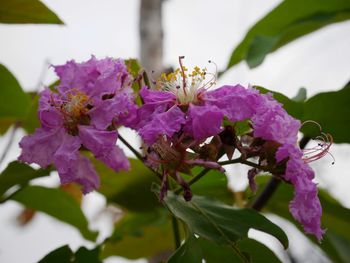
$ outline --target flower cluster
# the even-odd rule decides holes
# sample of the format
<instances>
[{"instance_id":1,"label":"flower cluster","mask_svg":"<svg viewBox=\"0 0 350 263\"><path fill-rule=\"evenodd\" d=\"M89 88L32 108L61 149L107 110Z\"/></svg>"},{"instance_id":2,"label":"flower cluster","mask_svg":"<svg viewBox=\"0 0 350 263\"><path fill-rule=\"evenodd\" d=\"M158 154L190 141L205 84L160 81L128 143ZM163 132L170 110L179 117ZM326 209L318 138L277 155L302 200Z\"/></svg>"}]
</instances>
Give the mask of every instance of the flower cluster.
<instances>
[{"instance_id":1,"label":"flower cluster","mask_svg":"<svg viewBox=\"0 0 350 263\"><path fill-rule=\"evenodd\" d=\"M116 171L129 169L129 162L123 152L116 144L117 136L116 125L123 124L134 107L134 100L130 86L130 78L125 65L123 61L107 58L100 61L93 57L88 61L80 64L70 60L65 65L53 67L59 78L59 84L52 89L46 88L40 95L38 114L41 125L32 135L25 136L20 143L22 150L19 160L29 163L35 163L43 167L54 164L59 174L62 185L73 181L82 185L84 193L88 193L99 186L99 178L89 159L80 153L80 149L86 148L93 153L95 157Z\"/></svg>"},{"instance_id":2,"label":"flower cluster","mask_svg":"<svg viewBox=\"0 0 350 263\"><path fill-rule=\"evenodd\" d=\"M135 129L144 141L145 163L162 176L160 200L167 194L169 177L173 178L184 189L184 198L189 201L193 195L187 182L181 177L181 173L191 174L191 170L195 165L224 172L218 161L225 153L231 160L236 149L241 155L239 159L243 164L251 157L258 161L253 169L249 170L248 177L251 187L255 189L254 178L260 171L268 171L280 179L290 183L295 187L294 199L290 202L290 210L295 219L303 225L306 232L313 234L320 240L324 232L321 227L320 219L322 210L317 194L317 186L313 183L314 175L306 160L315 160L329 149L323 150L315 155L313 150L309 152L312 156L305 159L302 151L297 145L297 135L302 123L289 115L271 94L261 94L258 89L239 86L223 86L213 90L208 89L215 84L215 75L197 67L190 72L182 64L182 57L180 57L180 68L169 74L163 74L157 82L155 90L145 86L139 90L142 106L136 106L132 92L130 77L122 60L109 59L97 60L93 57L89 61L79 64L71 61L62 66L56 66L55 70L61 81L52 91L48 88L42 91L39 106L39 115L41 126L34 134L24 137L20 143L22 153L19 159L25 162L38 164L43 167L54 164L58 171L62 183L74 182L82 184L84 194L99 186L99 178L89 160L80 153L83 148L91 151L95 157L117 171L129 168L128 161L121 149L116 146L117 135L116 126L123 125ZM238 132L237 126L242 125L247 128L243 132Z\"/></svg>"},{"instance_id":3,"label":"flower cluster","mask_svg":"<svg viewBox=\"0 0 350 263\"><path fill-rule=\"evenodd\" d=\"M273 172L275 176L294 185L296 194L290 204L290 210L293 216L303 225L306 232L314 234L320 240L324 232L321 228L320 219L322 212L315 183L313 183L314 173L303 159L303 153L297 145L297 135L301 125L299 121L288 115L280 103L273 99L272 94L262 94L255 88L245 88L239 85L233 86L223 86L214 90L208 90L213 84L213 78L207 80L207 72L196 67L190 74L182 65L180 57L180 68L173 73L163 75L157 83L157 89L142 88L140 95L144 103L138 110L134 127L148 146L148 152L149 160L152 165L161 169L164 175L161 196L166 195L167 185L167 176L171 176L184 187L184 197L189 199L191 195L187 186L178 174L191 168L190 163L203 166L222 170L217 161L224 151L230 159L236 149L240 151L242 160L253 157L258 158L259 164L264 170ZM247 122L250 128L244 135L238 135L235 131L235 124L241 122ZM249 179L253 186L255 176L260 170L255 168L249 172Z\"/></svg>"}]
</instances>

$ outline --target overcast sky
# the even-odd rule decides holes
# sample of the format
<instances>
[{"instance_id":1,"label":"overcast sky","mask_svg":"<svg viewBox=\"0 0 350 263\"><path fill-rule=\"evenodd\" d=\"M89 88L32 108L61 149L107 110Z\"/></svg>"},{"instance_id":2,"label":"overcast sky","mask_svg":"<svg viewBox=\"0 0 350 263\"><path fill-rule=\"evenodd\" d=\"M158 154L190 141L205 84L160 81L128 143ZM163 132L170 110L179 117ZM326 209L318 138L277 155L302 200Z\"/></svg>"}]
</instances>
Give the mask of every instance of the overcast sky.
<instances>
[{"instance_id":1,"label":"overcast sky","mask_svg":"<svg viewBox=\"0 0 350 263\"><path fill-rule=\"evenodd\" d=\"M138 57L139 51L138 24L139 0L45 0L44 2L65 22L65 26L49 25L0 25L0 62L9 68L16 76L23 87L27 90L37 89L39 80L47 84L56 78L48 67L48 63L61 64L73 58L79 61L87 60L92 53L100 58L107 56L127 58ZM176 66L179 55L186 55L186 65L205 67L209 59L215 61L220 70L225 67L232 51L250 27L261 17L280 2L275 0L215 0L166 0L163 11L165 35L165 65ZM310 96L321 91L338 90L350 79L350 21L330 26L297 41L268 56L262 65L256 69L250 71L245 63L241 63L224 75L218 84L255 84L293 96L300 87L306 87ZM83 244L91 245L82 239L77 231L71 227L60 223L43 214L39 214L28 227L20 228L16 226L14 219L21 207L12 201L0 206L0 262L35 262L49 251L67 243L74 249ZM329 188L331 192L347 206L350 207L349 177L350 165L349 159L350 147L346 145L337 145L331 150L337 161L333 167L330 159L326 158L312 165L317 173L317 180L321 186ZM96 214L104 205L104 200L96 194L89 194L84 202L84 210L94 226L101 229L105 236L111 229L110 224L111 218L107 216L96 218ZM236 171L235 176L242 179L240 185L232 185L238 189L245 184L245 175ZM15 144L7 161L15 159L19 152ZM40 181L50 185L58 183L58 176ZM6 141L6 136L0 139L1 148ZM125 262L114 259L108 262ZM18 141L23 134L17 134Z\"/></svg>"}]
</instances>

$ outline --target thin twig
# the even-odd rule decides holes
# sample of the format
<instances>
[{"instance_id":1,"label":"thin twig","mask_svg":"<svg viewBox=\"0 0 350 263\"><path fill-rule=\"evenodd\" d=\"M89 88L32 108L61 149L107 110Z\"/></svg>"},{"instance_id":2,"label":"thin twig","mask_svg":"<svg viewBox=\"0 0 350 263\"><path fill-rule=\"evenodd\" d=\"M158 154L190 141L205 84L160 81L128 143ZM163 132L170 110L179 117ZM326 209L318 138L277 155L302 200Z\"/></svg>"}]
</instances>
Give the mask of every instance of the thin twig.
<instances>
[{"instance_id":1,"label":"thin twig","mask_svg":"<svg viewBox=\"0 0 350 263\"><path fill-rule=\"evenodd\" d=\"M132 151L137 158L143 163L144 163L145 159L137 150L133 147L119 134L118 133L118 137L128 149ZM161 180L162 180L162 175L157 172L151 168L147 165L145 164L146 167L151 171Z\"/></svg>"}]
</instances>

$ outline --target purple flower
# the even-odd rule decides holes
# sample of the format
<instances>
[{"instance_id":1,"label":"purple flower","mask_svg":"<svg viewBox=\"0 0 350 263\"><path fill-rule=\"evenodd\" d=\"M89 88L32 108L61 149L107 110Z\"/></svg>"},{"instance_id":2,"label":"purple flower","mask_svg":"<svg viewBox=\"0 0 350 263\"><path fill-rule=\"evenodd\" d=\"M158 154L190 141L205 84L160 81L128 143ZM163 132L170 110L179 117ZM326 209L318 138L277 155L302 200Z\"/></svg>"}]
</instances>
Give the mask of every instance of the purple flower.
<instances>
[{"instance_id":1,"label":"purple flower","mask_svg":"<svg viewBox=\"0 0 350 263\"><path fill-rule=\"evenodd\" d=\"M289 207L293 217L303 225L305 232L313 234L317 237L319 241L322 239L322 235L326 232L321 227L320 219L322 214L322 210L320 202L317 195L317 185L311 181L314 177L314 173L310 167L305 162L302 158L304 153L296 146L292 144L286 144L281 146L276 153L276 158L278 162L288 159L284 178L295 186L294 198L291 202Z\"/></svg>"},{"instance_id":2,"label":"purple flower","mask_svg":"<svg viewBox=\"0 0 350 263\"><path fill-rule=\"evenodd\" d=\"M89 159L78 153L82 146L91 151L95 157L116 171L129 169L129 162L122 150L116 145L117 132L112 128L127 121L127 117L136 110L130 84L129 74L123 61L109 58L98 60L94 56L88 61L81 64L71 60L64 65L54 67L57 74L60 78L60 84L52 91L47 88L40 95L38 115L42 126L36 130L34 134L26 136L19 142L22 150L19 160L29 163L36 163L43 167L55 164L62 184L73 182L83 185L83 193L88 193L99 186L99 178Z\"/></svg>"}]
</instances>

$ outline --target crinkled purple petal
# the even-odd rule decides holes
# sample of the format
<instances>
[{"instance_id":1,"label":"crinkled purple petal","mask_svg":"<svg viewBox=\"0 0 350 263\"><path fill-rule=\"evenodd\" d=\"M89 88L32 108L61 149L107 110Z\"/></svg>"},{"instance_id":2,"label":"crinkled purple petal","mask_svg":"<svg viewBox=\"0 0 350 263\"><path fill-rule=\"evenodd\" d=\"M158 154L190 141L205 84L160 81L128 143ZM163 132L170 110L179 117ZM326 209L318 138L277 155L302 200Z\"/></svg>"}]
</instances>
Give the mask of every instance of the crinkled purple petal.
<instances>
[{"instance_id":1,"label":"crinkled purple petal","mask_svg":"<svg viewBox=\"0 0 350 263\"><path fill-rule=\"evenodd\" d=\"M76 165L77 165L76 173L74 181L75 182L83 186L82 191L85 195L86 194L96 189L100 186L100 179L95 169L91 163L89 159L83 156L79 155L79 157Z\"/></svg>"},{"instance_id":2,"label":"crinkled purple petal","mask_svg":"<svg viewBox=\"0 0 350 263\"><path fill-rule=\"evenodd\" d=\"M223 112L215 106L196 106L191 104L188 111L188 117L184 128L185 132L193 136L194 139L201 140L205 139L209 137L217 134L221 132L221 126L223 118Z\"/></svg>"},{"instance_id":3,"label":"crinkled purple petal","mask_svg":"<svg viewBox=\"0 0 350 263\"><path fill-rule=\"evenodd\" d=\"M224 115L230 120L234 122L236 121L240 121L251 118L255 114L255 110L257 106L260 102L259 95L257 91L252 89L247 89L239 85L234 86L224 86L212 91L207 92L204 96L204 100L206 105L214 105L221 110Z\"/></svg>"},{"instance_id":4,"label":"crinkled purple petal","mask_svg":"<svg viewBox=\"0 0 350 263\"><path fill-rule=\"evenodd\" d=\"M116 145L117 135L117 131L104 131L98 130L90 126L85 126L79 125L79 137L81 138L83 145L87 148L93 153L95 157L116 171L125 170L129 170L129 162L123 151L118 147Z\"/></svg>"},{"instance_id":5,"label":"crinkled purple petal","mask_svg":"<svg viewBox=\"0 0 350 263\"><path fill-rule=\"evenodd\" d=\"M62 102L58 95L54 93L47 88L40 93L38 116L42 126L48 128L55 128L62 127L64 119L61 112L60 112L58 108L59 108Z\"/></svg>"},{"instance_id":6,"label":"crinkled purple petal","mask_svg":"<svg viewBox=\"0 0 350 263\"><path fill-rule=\"evenodd\" d=\"M317 189L316 184L311 181L314 177L314 173L310 167L302 160L302 152L298 147L292 144L286 144L281 146L276 153L276 157L277 161L281 161L289 157L286 167L286 172L284 178L295 186L294 198L291 202L289 207L293 217L303 225L305 232L315 235L320 242L325 231L321 227L321 223L322 209L317 194Z\"/></svg>"},{"instance_id":7,"label":"crinkled purple petal","mask_svg":"<svg viewBox=\"0 0 350 263\"><path fill-rule=\"evenodd\" d=\"M134 109L135 105L133 99L130 95L131 94L124 93L120 94L116 94L113 98L109 99L102 100L96 103L93 109L89 111L89 115L91 118L91 124L95 126L98 129L105 129L112 124L112 120L118 120L119 117L126 118L127 115L136 114ZM134 116L130 116L130 118L135 118Z\"/></svg>"},{"instance_id":8,"label":"crinkled purple petal","mask_svg":"<svg viewBox=\"0 0 350 263\"><path fill-rule=\"evenodd\" d=\"M140 91L139 93L144 103L147 104L153 103L160 104L166 102L171 102L172 106L174 104L176 100L176 96L173 94L169 92L157 90L152 90L144 86Z\"/></svg>"},{"instance_id":9,"label":"crinkled purple petal","mask_svg":"<svg viewBox=\"0 0 350 263\"><path fill-rule=\"evenodd\" d=\"M23 137L19 144L20 148L22 148L22 154L17 158L21 161L28 163L36 163L42 167L46 167L52 164L54 155L57 150L61 145L61 141L65 133L64 128L58 129L48 129L40 128L35 130L34 134Z\"/></svg>"},{"instance_id":10,"label":"crinkled purple petal","mask_svg":"<svg viewBox=\"0 0 350 263\"><path fill-rule=\"evenodd\" d=\"M60 177L61 183L64 184L74 182L79 184L83 186L82 190L84 194L85 194L99 187L99 178L94 168L90 162L87 158L80 155L79 150L81 143L79 137L69 135L65 134L61 145L56 152L54 156L54 162Z\"/></svg>"},{"instance_id":11,"label":"crinkled purple petal","mask_svg":"<svg viewBox=\"0 0 350 263\"><path fill-rule=\"evenodd\" d=\"M62 94L68 92L72 89L76 89L85 93L91 98L96 98L100 99L105 94L110 94L120 90L125 83L129 81L129 75L126 67L123 61L110 58L99 60L92 56L92 58L86 62L80 63L76 63L74 60L70 61L63 65L58 66L54 66L56 74L60 77L60 83L57 88Z\"/></svg>"},{"instance_id":12,"label":"crinkled purple petal","mask_svg":"<svg viewBox=\"0 0 350 263\"><path fill-rule=\"evenodd\" d=\"M257 111L255 115L252 119L255 137L260 137L266 140L271 140L276 141L283 144L286 143L292 144L296 143L297 139L297 135L300 128L300 122L292 117L283 109L282 105L272 98L271 94L261 95L262 103L257 107Z\"/></svg>"},{"instance_id":13,"label":"crinkled purple petal","mask_svg":"<svg viewBox=\"0 0 350 263\"><path fill-rule=\"evenodd\" d=\"M171 137L175 133L179 131L181 127L185 122L185 115L178 107L174 106L166 112L155 114L152 120L150 121L139 130L139 133L145 142L150 145L156 142L159 136L165 135Z\"/></svg>"},{"instance_id":14,"label":"crinkled purple petal","mask_svg":"<svg viewBox=\"0 0 350 263\"><path fill-rule=\"evenodd\" d=\"M76 172L76 163L79 158L79 150L81 146L81 142L80 138L76 136L72 136L68 134L64 134L63 138L61 140L61 145L57 150L54 155L54 163L59 174L62 184L73 182L75 180Z\"/></svg>"}]
</instances>

